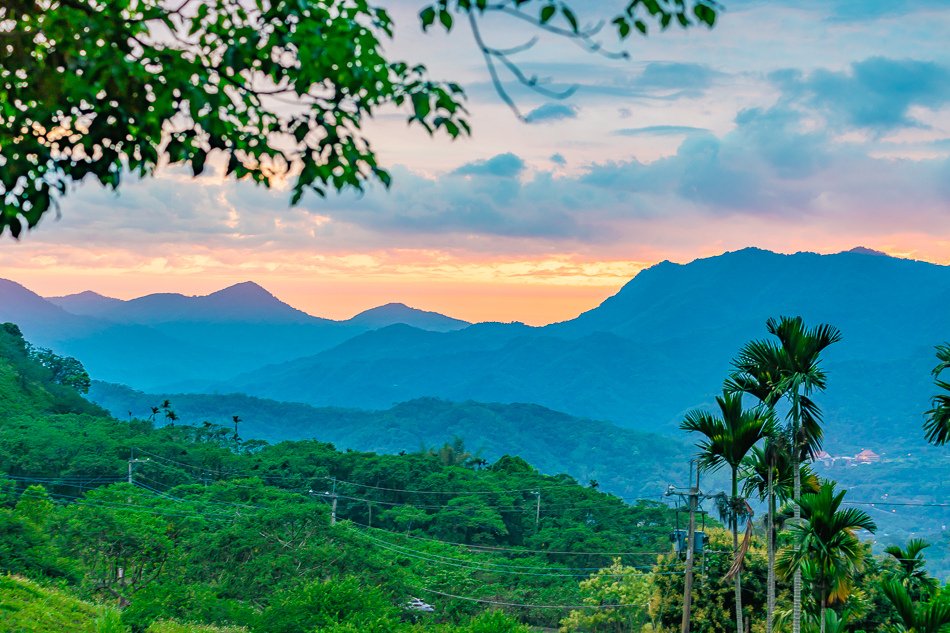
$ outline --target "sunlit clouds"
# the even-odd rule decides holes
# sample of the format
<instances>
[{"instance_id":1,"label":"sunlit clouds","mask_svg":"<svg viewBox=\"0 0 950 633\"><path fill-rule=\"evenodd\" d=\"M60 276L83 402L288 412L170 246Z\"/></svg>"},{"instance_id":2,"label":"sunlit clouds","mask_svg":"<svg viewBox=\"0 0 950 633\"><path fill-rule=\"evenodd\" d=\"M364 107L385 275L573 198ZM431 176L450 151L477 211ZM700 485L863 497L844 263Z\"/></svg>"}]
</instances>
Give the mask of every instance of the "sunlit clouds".
<instances>
[{"instance_id":1,"label":"sunlit clouds","mask_svg":"<svg viewBox=\"0 0 950 633\"><path fill-rule=\"evenodd\" d=\"M835 252L861 245L901 256L950 264L950 51L945 44L950 12L944 4L837 1L797 3L794 7L744 0L732 3L714 32L671 33L634 42L631 61L606 60L545 39L522 59L526 70L578 91L563 103L510 87L529 123L519 122L495 94L466 34L422 36L415 27L415 5L401 0L392 7L401 29L393 48L398 55L427 62L435 76L460 79L470 95L474 137L453 142L429 138L396 115L377 118L368 130L382 161L393 170L394 186L323 198L307 196L297 208L288 207L289 191L280 183L271 191L223 180L213 164L199 181L171 168L148 181L128 180L119 196L85 185L65 199L60 221L49 218L19 243L0 242L0 274L50 296L88 289L125 298L158 291L204 293L251 278L295 306L321 316L341 318L394 300L470 320L516 320L537 324L570 318L602 301L644 267L665 259L682 262L752 245L782 252ZM505 23L493 32L498 45L513 45L521 35Z\"/></svg>"}]
</instances>

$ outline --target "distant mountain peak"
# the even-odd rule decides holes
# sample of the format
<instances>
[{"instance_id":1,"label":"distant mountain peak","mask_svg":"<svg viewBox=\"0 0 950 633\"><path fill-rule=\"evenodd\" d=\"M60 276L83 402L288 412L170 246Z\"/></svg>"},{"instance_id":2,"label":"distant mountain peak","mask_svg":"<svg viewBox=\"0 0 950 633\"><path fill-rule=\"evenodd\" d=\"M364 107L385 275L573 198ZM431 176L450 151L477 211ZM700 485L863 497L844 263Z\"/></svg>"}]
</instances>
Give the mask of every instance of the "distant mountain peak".
<instances>
[{"instance_id":1,"label":"distant mountain peak","mask_svg":"<svg viewBox=\"0 0 950 633\"><path fill-rule=\"evenodd\" d=\"M857 246L853 248L842 252L847 253L878 256L888 257L892 257L890 255L884 252L862 246Z\"/></svg>"},{"instance_id":2,"label":"distant mountain peak","mask_svg":"<svg viewBox=\"0 0 950 633\"><path fill-rule=\"evenodd\" d=\"M114 300L116 299L91 290L85 290L80 292L68 295L57 297L48 297L48 299L55 299L78 298L91 299Z\"/></svg>"},{"instance_id":3,"label":"distant mountain peak","mask_svg":"<svg viewBox=\"0 0 950 633\"><path fill-rule=\"evenodd\" d=\"M448 331L461 329L467 327L471 323L434 312L417 309L402 303L392 302L363 311L351 318L347 322L376 329L398 324L405 324L416 328L433 331Z\"/></svg>"},{"instance_id":4,"label":"distant mountain peak","mask_svg":"<svg viewBox=\"0 0 950 633\"><path fill-rule=\"evenodd\" d=\"M256 299L271 300L276 298L273 294L255 282L251 281L244 281L232 285L207 295L209 297L228 297L248 299Z\"/></svg>"}]
</instances>

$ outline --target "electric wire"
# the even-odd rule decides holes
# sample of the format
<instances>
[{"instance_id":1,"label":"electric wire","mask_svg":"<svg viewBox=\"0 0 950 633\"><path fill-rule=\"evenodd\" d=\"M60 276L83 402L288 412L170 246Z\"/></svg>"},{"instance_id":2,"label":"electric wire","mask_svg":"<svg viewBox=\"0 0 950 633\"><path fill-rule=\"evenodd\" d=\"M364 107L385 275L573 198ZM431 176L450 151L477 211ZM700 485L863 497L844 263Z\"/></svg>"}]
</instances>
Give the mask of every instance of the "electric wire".
<instances>
[{"instance_id":1,"label":"electric wire","mask_svg":"<svg viewBox=\"0 0 950 633\"><path fill-rule=\"evenodd\" d=\"M588 605L552 605L508 602L468 596L464 596L447 593L424 587L420 587L419 590L425 592L449 598L492 605L522 608L555 609L571 610L590 609L639 608L642 605L630 604L610 604Z\"/></svg>"}]
</instances>

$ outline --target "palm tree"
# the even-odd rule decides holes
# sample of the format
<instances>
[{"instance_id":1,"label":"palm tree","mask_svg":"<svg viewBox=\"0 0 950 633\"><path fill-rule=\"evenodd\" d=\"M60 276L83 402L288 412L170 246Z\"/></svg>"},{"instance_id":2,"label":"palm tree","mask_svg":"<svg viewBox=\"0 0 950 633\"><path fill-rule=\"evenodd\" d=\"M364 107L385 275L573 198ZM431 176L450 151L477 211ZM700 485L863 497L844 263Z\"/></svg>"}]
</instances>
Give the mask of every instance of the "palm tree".
<instances>
[{"instance_id":1,"label":"palm tree","mask_svg":"<svg viewBox=\"0 0 950 633\"><path fill-rule=\"evenodd\" d=\"M741 587L741 553L738 541L739 496L738 477L740 465L747 454L756 444L770 433L774 422L774 413L769 409L762 407L746 410L742 410L742 395L738 393L732 394L725 392L716 398L721 416L717 417L705 411L690 411L681 425L682 430L700 433L705 437L696 444L700 448L699 467L703 470L715 470L726 464L730 467L732 488L730 501L731 519L737 572L734 576L735 588L737 633L744 632Z\"/></svg>"},{"instance_id":2,"label":"palm tree","mask_svg":"<svg viewBox=\"0 0 950 633\"><path fill-rule=\"evenodd\" d=\"M950 382L939 379L943 370L950 369L950 343L937 346L937 357L940 362L932 371L934 377L935 385L944 392L932 397L932 408L925 413L928 417L924 426L928 442L937 445L943 445L950 442Z\"/></svg>"},{"instance_id":3,"label":"palm tree","mask_svg":"<svg viewBox=\"0 0 950 633\"><path fill-rule=\"evenodd\" d=\"M933 599L927 602L915 602L911 597L907 589L898 579L884 579L882 583L882 591L894 607L900 620L897 624L893 624L885 629L888 633L947 633L950 629L950 602L938 599Z\"/></svg>"},{"instance_id":4,"label":"palm tree","mask_svg":"<svg viewBox=\"0 0 950 633\"><path fill-rule=\"evenodd\" d=\"M860 529L873 532L877 526L865 511L854 508L840 509L846 492L836 492L834 482L824 481L817 493L807 493L800 496L797 506L807 522L793 524L792 531L795 547L783 552L778 565L787 572L804 571L816 587L818 598L817 602L820 631L825 632L826 610L829 603L842 602L850 595L854 574L861 569L865 553L865 547L854 533Z\"/></svg>"},{"instance_id":5,"label":"palm tree","mask_svg":"<svg viewBox=\"0 0 950 633\"><path fill-rule=\"evenodd\" d=\"M788 503L794 496L794 476L792 472L792 462L785 437L777 433L772 433L766 440L763 446L754 446L743 462L743 495L747 497L757 496L759 500L767 503L767 515L765 521L767 536L768 570L767 579L767 612L766 631L771 633L775 614L776 600L775 545L780 523L776 520L777 510L777 502ZM805 489L815 493L819 487L818 479L806 462L799 465L801 480Z\"/></svg>"},{"instance_id":6,"label":"palm tree","mask_svg":"<svg viewBox=\"0 0 950 633\"><path fill-rule=\"evenodd\" d=\"M826 374L820 365L821 353L830 345L841 340L840 330L830 325L822 324L808 329L802 317L783 317L779 319L769 318L766 324L767 331L777 339L777 343L770 340L752 341L743 347L734 363L736 370L727 382L726 390L752 394L768 407L775 407L783 397L790 402L789 423L786 429L792 460L794 512L797 524L801 519L801 512L797 503L801 495L801 483L799 463L815 453L821 446L822 434L820 410L810 396L813 392L825 390ZM793 633L801 633L801 567L795 569L793 584Z\"/></svg>"},{"instance_id":7,"label":"palm tree","mask_svg":"<svg viewBox=\"0 0 950 633\"><path fill-rule=\"evenodd\" d=\"M897 545L892 545L885 548L885 552L896 560L899 566L896 578L907 590L911 598L918 600L930 595L939 585L938 581L926 572L922 551L931 545L922 539L910 539L905 549Z\"/></svg>"}]
</instances>

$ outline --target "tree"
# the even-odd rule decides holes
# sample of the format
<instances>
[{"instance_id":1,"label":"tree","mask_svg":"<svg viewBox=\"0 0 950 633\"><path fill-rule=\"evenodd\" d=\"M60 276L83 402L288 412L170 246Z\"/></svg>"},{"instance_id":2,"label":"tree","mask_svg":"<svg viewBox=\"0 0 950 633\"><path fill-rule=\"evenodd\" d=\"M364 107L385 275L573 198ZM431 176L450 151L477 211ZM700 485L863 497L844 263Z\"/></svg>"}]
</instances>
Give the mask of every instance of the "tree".
<instances>
[{"instance_id":1,"label":"tree","mask_svg":"<svg viewBox=\"0 0 950 633\"><path fill-rule=\"evenodd\" d=\"M924 427L928 442L937 445L943 445L950 442L950 383L939 378L944 370L950 369L950 342L937 347L936 355L939 361L938 365L933 369L932 373L936 387L943 392L932 397L932 408L926 412L927 418Z\"/></svg>"},{"instance_id":2,"label":"tree","mask_svg":"<svg viewBox=\"0 0 950 633\"><path fill-rule=\"evenodd\" d=\"M769 434L774 423L774 411L763 406L744 411L742 407L742 394L725 392L716 398L721 417L702 411L690 411L679 428L687 431L700 433L705 437L697 444L701 451L699 459L700 469L715 470L725 464L729 466L731 473L730 522L733 533L733 549L738 567L734 577L735 589L737 633L744 632L741 581L741 560L743 556L738 544L738 524L740 505L745 503L739 496L738 474L740 466L748 453L757 443Z\"/></svg>"},{"instance_id":3,"label":"tree","mask_svg":"<svg viewBox=\"0 0 950 633\"><path fill-rule=\"evenodd\" d=\"M580 583L580 587L583 604L595 606L612 605L623 605L616 608L602 608L583 611L574 610L561 622L560 631L564 633L579 631L594 633L608 633L639 630L648 618L648 609L652 586L652 575L622 564L621 558L614 558L610 566L599 570Z\"/></svg>"},{"instance_id":4,"label":"tree","mask_svg":"<svg viewBox=\"0 0 950 633\"><path fill-rule=\"evenodd\" d=\"M832 325L823 324L807 329L801 317L783 317L779 319L769 318L766 324L767 331L777 339L778 343L768 340L757 340L744 345L734 363L735 371L727 382L727 391L749 393L768 406L774 408L783 397L791 402L786 433L789 441L792 460L794 513L796 522L801 521L801 513L797 502L801 494L801 479L798 464L821 447L822 434L820 410L809 395L816 391L824 391L826 384L826 375L820 364L821 354L827 347L841 339L841 332ZM793 633L801 633L801 568L795 568L793 584Z\"/></svg>"},{"instance_id":5,"label":"tree","mask_svg":"<svg viewBox=\"0 0 950 633\"><path fill-rule=\"evenodd\" d=\"M881 583L885 595L893 606L899 617L899 622L885 629L890 633L947 633L950 629L950 601L936 599L926 602L915 602L911 597L906 587L899 581L895 579L886 579Z\"/></svg>"},{"instance_id":6,"label":"tree","mask_svg":"<svg viewBox=\"0 0 950 633\"><path fill-rule=\"evenodd\" d=\"M861 567L865 554L865 547L854 533L861 529L871 532L876 531L876 524L865 511L854 508L840 509L846 492L836 492L834 482L824 481L817 493L807 493L800 496L798 506L806 523L797 523L791 527L794 543L794 548L783 551L779 565L787 572L801 571L811 580L817 593L818 616L822 633L825 631L827 604L844 601L851 592L854 575Z\"/></svg>"},{"instance_id":7,"label":"tree","mask_svg":"<svg viewBox=\"0 0 950 633\"><path fill-rule=\"evenodd\" d=\"M794 479L791 456L783 435L773 432L766 440L763 446L754 446L743 462L743 495L750 497L757 494L759 500L767 502L767 513L766 517L768 570L767 583L767 612L766 629L770 632L775 613L776 599L776 542L779 525L776 519L778 502L786 503L792 500L794 492ZM807 463L801 463L799 467L803 488L810 492L817 492L819 485L817 478Z\"/></svg>"},{"instance_id":8,"label":"tree","mask_svg":"<svg viewBox=\"0 0 950 633\"><path fill-rule=\"evenodd\" d=\"M469 133L463 91L457 84L431 81L424 66L387 57L383 47L395 28L388 12L363 0L263 0L254 4L237 0L109 0L9 0L0 7L0 41L5 47L0 74L0 235L8 228L14 237L37 224L74 185L88 176L116 190L127 173L146 179L164 164L186 166L196 176L203 172L210 156L220 162L224 175L266 186L292 180L291 204L296 204L308 189L320 194L347 189L362 190L368 181L391 182L363 131L364 122L392 106L429 134L440 132L454 138ZM595 38L607 20L585 28L568 4L560 0L438 0L419 13L423 29L437 23L450 31L459 16L468 22L501 98L515 108L497 72L501 66L519 81L549 96L559 95L519 69L511 57L534 43L504 50L486 44L478 21L491 12L576 41L593 53L607 51ZM673 24L714 26L719 8L713 0L627 0L623 11L609 20L620 40L648 32L648 20L663 29Z\"/></svg>"},{"instance_id":9,"label":"tree","mask_svg":"<svg viewBox=\"0 0 950 633\"><path fill-rule=\"evenodd\" d=\"M885 548L885 553L892 557L898 564L898 573L894 576L907 590L912 599L918 600L931 595L938 585L937 580L927 574L925 566L926 562L922 555L923 550L931 545L922 539L911 539L904 548L897 545L892 545Z\"/></svg>"},{"instance_id":10,"label":"tree","mask_svg":"<svg viewBox=\"0 0 950 633\"><path fill-rule=\"evenodd\" d=\"M91 385L91 379L81 362L71 357L57 355L49 349L43 348L34 348L30 346L29 350L31 359L43 366L50 372L53 382L70 387L83 394L87 393Z\"/></svg>"}]
</instances>

